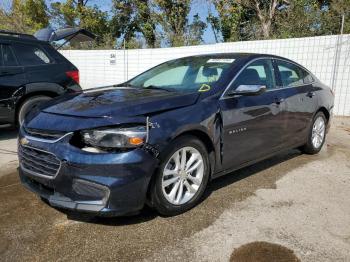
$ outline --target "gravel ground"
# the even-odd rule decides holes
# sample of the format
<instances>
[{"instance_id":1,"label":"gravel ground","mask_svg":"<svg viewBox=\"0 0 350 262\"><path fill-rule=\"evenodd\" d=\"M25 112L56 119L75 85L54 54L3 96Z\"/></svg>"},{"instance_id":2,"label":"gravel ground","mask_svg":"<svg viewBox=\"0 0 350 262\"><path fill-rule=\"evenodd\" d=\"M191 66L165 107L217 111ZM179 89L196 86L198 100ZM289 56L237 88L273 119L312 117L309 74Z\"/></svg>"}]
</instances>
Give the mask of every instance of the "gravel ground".
<instances>
[{"instance_id":1,"label":"gravel ground","mask_svg":"<svg viewBox=\"0 0 350 262\"><path fill-rule=\"evenodd\" d=\"M97 260L129 261L138 260L161 261L228 261L233 251L232 260L239 256L239 261L248 261L252 254L262 254L263 250L275 250L279 259L285 248L286 259L295 256L296 261L350 261L350 119L336 119L328 138L327 144L320 154L315 156L303 155L297 150L292 150L286 153L218 179L212 182L202 203L191 211L175 217L167 218L160 217L154 212L146 208L138 216L118 218L92 218L63 213L48 206L42 202L33 194L24 189L19 183L16 170L16 160L4 153L4 149L12 151L16 150L15 135L11 133L0 135L0 256L2 261L31 261L72 260L76 261ZM271 261L271 253L264 261ZM4 160L4 154L8 160ZM246 260L241 258L247 256Z\"/></svg>"}]
</instances>

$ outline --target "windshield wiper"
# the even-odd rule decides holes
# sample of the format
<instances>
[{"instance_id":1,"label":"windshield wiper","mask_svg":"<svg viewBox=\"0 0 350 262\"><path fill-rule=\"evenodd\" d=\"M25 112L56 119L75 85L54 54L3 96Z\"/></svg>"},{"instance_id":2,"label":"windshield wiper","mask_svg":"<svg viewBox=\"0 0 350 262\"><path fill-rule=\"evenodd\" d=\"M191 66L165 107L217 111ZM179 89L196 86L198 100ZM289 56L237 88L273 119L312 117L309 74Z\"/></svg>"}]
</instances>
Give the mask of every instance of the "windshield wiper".
<instances>
[{"instance_id":1,"label":"windshield wiper","mask_svg":"<svg viewBox=\"0 0 350 262\"><path fill-rule=\"evenodd\" d=\"M147 89L162 90L169 92L177 92L173 89L167 88L155 86L153 85L151 85L143 88Z\"/></svg>"}]
</instances>

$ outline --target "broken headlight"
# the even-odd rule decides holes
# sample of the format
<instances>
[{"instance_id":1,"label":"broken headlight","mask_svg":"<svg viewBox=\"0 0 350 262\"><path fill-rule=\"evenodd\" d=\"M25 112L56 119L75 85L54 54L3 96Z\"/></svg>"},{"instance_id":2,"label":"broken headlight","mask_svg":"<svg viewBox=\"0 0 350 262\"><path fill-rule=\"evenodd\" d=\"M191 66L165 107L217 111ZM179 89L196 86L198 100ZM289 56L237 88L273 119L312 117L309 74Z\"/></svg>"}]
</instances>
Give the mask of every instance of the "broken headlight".
<instances>
[{"instance_id":1,"label":"broken headlight","mask_svg":"<svg viewBox=\"0 0 350 262\"><path fill-rule=\"evenodd\" d=\"M134 148L138 147L142 145L146 142L147 136L147 128L144 126L134 126L136 127L118 128L111 128L99 129L85 130L80 132L81 137L82 141L86 146L95 148L103 150L124 149Z\"/></svg>"}]
</instances>

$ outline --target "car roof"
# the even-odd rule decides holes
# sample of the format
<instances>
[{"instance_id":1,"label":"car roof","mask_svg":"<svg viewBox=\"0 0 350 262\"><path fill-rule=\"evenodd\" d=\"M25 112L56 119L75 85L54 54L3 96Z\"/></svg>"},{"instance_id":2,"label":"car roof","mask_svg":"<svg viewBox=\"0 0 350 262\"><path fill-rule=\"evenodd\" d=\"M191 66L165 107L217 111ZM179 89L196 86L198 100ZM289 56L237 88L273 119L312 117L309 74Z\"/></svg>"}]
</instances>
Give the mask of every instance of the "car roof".
<instances>
[{"instance_id":1,"label":"car roof","mask_svg":"<svg viewBox=\"0 0 350 262\"><path fill-rule=\"evenodd\" d=\"M232 53L213 53L203 54L191 56L183 57L184 58L194 58L198 57L215 58L228 58L239 59L243 59L247 61L260 58L265 58L280 59L297 65L312 74L308 69L296 62L287 58L275 55L270 54L256 53L235 52L230 52Z\"/></svg>"},{"instance_id":2,"label":"car roof","mask_svg":"<svg viewBox=\"0 0 350 262\"><path fill-rule=\"evenodd\" d=\"M269 54L254 53L238 52L232 52L230 53L212 53L196 55L184 57L183 58L207 57L228 58L237 58L235 59L244 58L249 59L249 58L253 59L261 57L266 57L280 59L286 60L296 63L291 60L287 58L275 55Z\"/></svg>"},{"instance_id":3,"label":"car roof","mask_svg":"<svg viewBox=\"0 0 350 262\"><path fill-rule=\"evenodd\" d=\"M11 41L27 43L44 44L48 44L48 42L42 41L39 40L34 37L35 36L31 37L29 35L25 37L20 36L16 36L8 35L0 33L0 40L4 40Z\"/></svg>"}]
</instances>

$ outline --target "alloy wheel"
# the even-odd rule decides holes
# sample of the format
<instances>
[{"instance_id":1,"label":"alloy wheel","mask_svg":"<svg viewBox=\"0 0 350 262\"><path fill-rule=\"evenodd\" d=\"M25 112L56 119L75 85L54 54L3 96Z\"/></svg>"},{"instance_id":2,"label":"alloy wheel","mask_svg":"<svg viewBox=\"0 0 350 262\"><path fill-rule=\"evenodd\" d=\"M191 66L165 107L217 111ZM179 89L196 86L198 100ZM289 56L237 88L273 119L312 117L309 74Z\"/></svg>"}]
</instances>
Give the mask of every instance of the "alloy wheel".
<instances>
[{"instance_id":1,"label":"alloy wheel","mask_svg":"<svg viewBox=\"0 0 350 262\"><path fill-rule=\"evenodd\" d=\"M317 149L321 146L324 140L325 134L325 121L323 117L321 116L319 116L315 121L313 126L312 133L311 142L312 140L312 145Z\"/></svg>"},{"instance_id":2,"label":"alloy wheel","mask_svg":"<svg viewBox=\"0 0 350 262\"><path fill-rule=\"evenodd\" d=\"M170 158L164 168L162 176L162 191L164 196L168 202L174 205L181 205L186 203L194 197L198 191L203 181L204 171L204 165L203 158L200 152L196 149L192 147L183 147L176 151Z\"/></svg>"}]
</instances>

